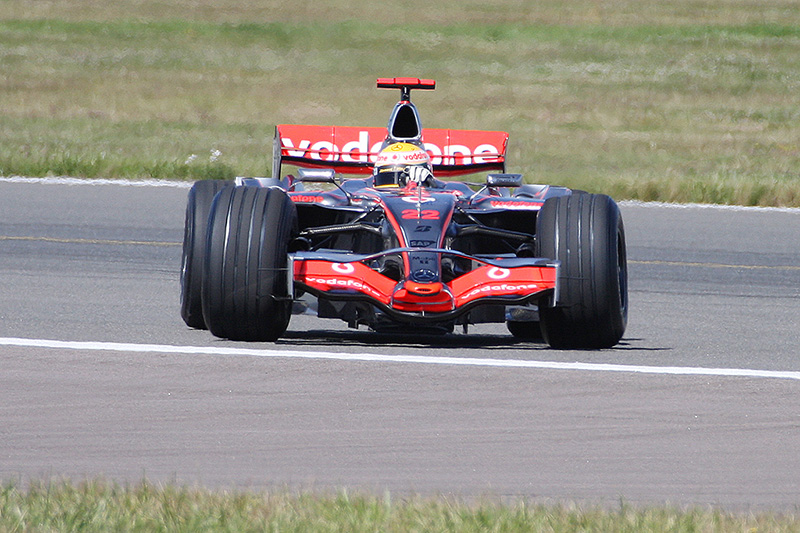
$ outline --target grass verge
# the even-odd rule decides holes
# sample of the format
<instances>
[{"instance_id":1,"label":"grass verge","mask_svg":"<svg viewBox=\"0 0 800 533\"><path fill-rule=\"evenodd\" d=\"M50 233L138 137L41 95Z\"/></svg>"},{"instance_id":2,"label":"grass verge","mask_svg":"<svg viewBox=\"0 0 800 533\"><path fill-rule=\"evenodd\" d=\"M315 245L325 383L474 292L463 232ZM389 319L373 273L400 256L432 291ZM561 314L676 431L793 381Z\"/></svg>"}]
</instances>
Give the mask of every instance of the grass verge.
<instances>
[{"instance_id":1,"label":"grass verge","mask_svg":"<svg viewBox=\"0 0 800 533\"><path fill-rule=\"evenodd\" d=\"M158 486L146 482L133 486L122 486L97 480L76 484L64 481L34 484L24 491L8 483L0 491L0 531L85 531L272 531L425 532L549 531L568 532L703 532L756 531L760 533L798 531L800 523L795 516L751 513L735 514L712 509L637 508L622 503L615 509L569 505L543 505L520 502L508 504L487 501L469 504L442 497L434 498L413 497L395 501L388 493L381 497L347 493L325 494L282 492L215 492L172 485Z\"/></svg>"},{"instance_id":2,"label":"grass verge","mask_svg":"<svg viewBox=\"0 0 800 533\"><path fill-rule=\"evenodd\" d=\"M535 6L509 0L429 6L415 1L393 7L391 15L367 2L302 9L252 3L194 1L178 10L150 0L107 4L74 0L42 3L34 9L24 0L4 0L0 23L0 174L186 179L269 174L273 128L276 122L382 126L397 95L374 89L375 77L400 75L436 78L438 90L416 96L425 126L505 130L511 133L508 170L523 173L528 182L560 184L610 194L620 199L800 206L800 109L796 97L800 79L800 16L787 0L767 0L756 4L727 0L712 4L682 0L633 2L543 1Z\"/></svg>"}]
</instances>

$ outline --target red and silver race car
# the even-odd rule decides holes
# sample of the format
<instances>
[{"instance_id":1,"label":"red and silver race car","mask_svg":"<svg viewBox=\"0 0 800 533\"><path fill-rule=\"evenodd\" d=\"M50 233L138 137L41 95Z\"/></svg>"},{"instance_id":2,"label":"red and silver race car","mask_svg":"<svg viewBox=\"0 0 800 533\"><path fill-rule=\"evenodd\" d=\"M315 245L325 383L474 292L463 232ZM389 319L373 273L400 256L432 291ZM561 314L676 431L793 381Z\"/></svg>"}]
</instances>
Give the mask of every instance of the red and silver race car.
<instances>
[{"instance_id":1,"label":"red and silver race car","mask_svg":"<svg viewBox=\"0 0 800 533\"><path fill-rule=\"evenodd\" d=\"M505 322L515 338L542 339L552 347L594 349L617 345L626 328L628 304L626 250L623 223L618 207L610 197L555 186L523 184L521 175L505 173L507 132L422 128L419 113L410 96L412 90L434 89L435 81L413 78L384 78L377 81L378 88L400 89L402 96L392 111L387 128L278 125L275 133L273 178L238 178L234 181L199 181L192 186L187 203L181 279L181 308L183 320L192 328L207 328L217 337L248 341L275 341L286 332L292 313L316 313L317 317L342 319L353 329L363 325L377 331L444 332L478 323ZM443 180L439 178L485 172L481 183ZM283 164L298 167L297 175L282 176Z\"/></svg>"}]
</instances>

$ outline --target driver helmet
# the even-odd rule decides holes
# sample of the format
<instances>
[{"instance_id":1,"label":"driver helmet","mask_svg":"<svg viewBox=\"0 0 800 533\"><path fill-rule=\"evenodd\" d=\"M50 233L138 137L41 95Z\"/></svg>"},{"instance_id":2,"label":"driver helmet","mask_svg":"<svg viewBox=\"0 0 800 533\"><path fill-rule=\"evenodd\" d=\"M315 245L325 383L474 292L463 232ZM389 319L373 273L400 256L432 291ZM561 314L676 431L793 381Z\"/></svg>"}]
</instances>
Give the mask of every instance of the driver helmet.
<instances>
[{"instance_id":1,"label":"driver helmet","mask_svg":"<svg viewBox=\"0 0 800 533\"><path fill-rule=\"evenodd\" d=\"M410 143L398 142L389 145L381 150L377 157L374 167L373 174L375 187L400 186L405 186L408 179L409 172L412 167L422 167L430 173L432 169L430 156L427 151L416 145Z\"/></svg>"}]
</instances>

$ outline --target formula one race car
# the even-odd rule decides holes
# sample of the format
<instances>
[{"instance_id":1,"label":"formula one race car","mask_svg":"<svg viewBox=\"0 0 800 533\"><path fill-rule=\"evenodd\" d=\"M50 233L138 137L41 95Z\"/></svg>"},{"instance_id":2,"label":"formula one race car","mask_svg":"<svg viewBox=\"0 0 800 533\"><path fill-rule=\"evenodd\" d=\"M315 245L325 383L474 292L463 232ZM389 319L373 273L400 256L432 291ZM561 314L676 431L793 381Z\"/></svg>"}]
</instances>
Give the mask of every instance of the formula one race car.
<instances>
[{"instance_id":1,"label":"formula one race car","mask_svg":"<svg viewBox=\"0 0 800 533\"><path fill-rule=\"evenodd\" d=\"M506 132L422 128L419 114L410 97L411 90L435 89L435 81L412 78L381 78L377 87L401 90L401 98L392 111L387 128L280 125L276 128L272 177L196 182L188 193L181 279L181 315L189 327L207 328L217 337L248 341L274 341L285 333L292 313L315 313L318 317L343 319L353 329L363 324L376 331L412 333L452 332L456 326L504 321L515 338L542 339L552 347L594 349L617 345L626 327L628 306L626 249L622 217L612 198L556 186L523 184L521 175L505 173ZM439 178L486 172L482 183L444 181ZM297 175L281 175L284 163L298 167Z\"/></svg>"}]
</instances>

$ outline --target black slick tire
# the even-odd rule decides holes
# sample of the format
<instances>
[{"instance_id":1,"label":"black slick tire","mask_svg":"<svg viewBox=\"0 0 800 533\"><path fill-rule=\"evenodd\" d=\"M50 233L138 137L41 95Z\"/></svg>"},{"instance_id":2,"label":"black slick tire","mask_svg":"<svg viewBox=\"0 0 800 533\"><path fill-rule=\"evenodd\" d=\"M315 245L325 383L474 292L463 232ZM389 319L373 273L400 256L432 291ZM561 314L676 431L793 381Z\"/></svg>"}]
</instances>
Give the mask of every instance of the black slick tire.
<instances>
[{"instance_id":1,"label":"black slick tire","mask_svg":"<svg viewBox=\"0 0 800 533\"><path fill-rule=\"evenodd\" d=\"M211 210L202 288L202 304L204 320L211 333L222 338L246 341L274 341L285 333L291 315L292 295L288 293L288 243L297 232L297 211L292 201L281 188L232 187L223 189L215 198Z\"/></svg>"},{"instance_id":2,"label":"black slick tire","mask_svg":"<svg viewBox=\"0 0 800 533\"><path fill-rule=\"evenodd\" d=\"M616 203L608 196L577 192L570 195L548 199L537 216L536 256L560 260L558 297L555 306L540 305L541 330L545 341L553 348L576 349L598 349L612 347L620 341L627 325L628 303L628 281L625 238L622 218Z\"/></svg>"},{"instance_id":3,"label":"black slick tire","mask_svg":"<svg viewBox=\"0 0 800 533\"><path fill-rule=\"evenodd\" d=\"M180 278L181 288L181 317L189 327L200 329L207 329L202 314L201 295L202 271L204 262L209 214L214 196L224 187L233 185L231 181L217 180L207 180L194 183L189 192L185 216L181 274Z\"/></svg>"}]
</instances>

